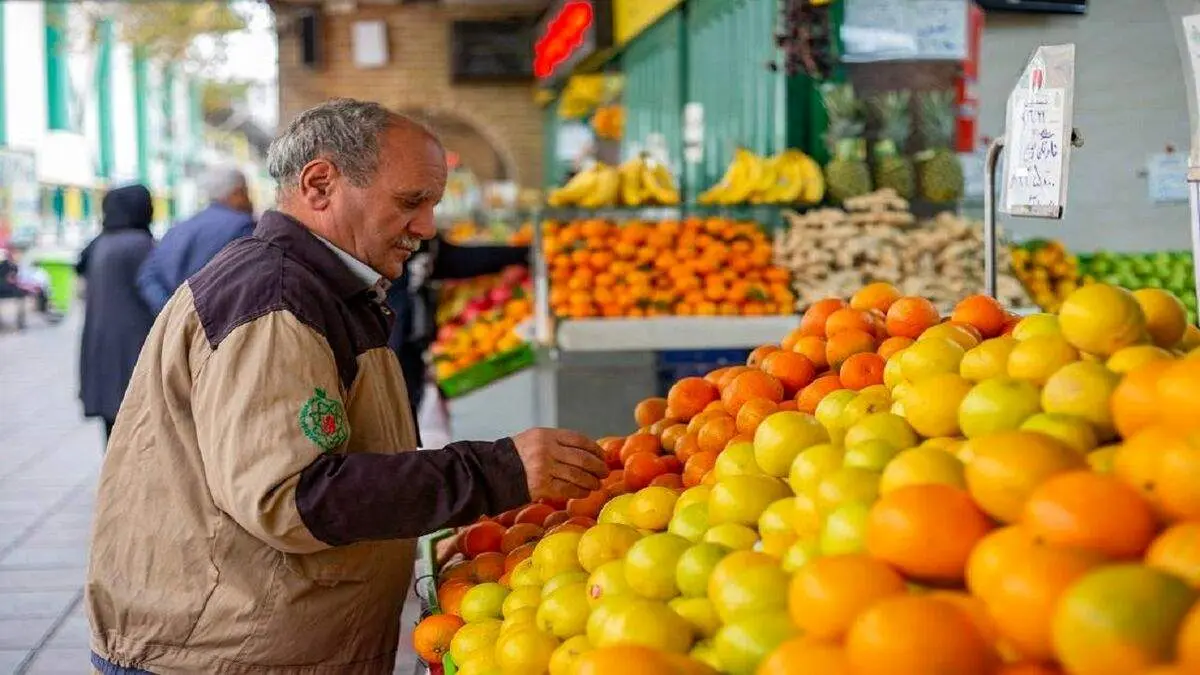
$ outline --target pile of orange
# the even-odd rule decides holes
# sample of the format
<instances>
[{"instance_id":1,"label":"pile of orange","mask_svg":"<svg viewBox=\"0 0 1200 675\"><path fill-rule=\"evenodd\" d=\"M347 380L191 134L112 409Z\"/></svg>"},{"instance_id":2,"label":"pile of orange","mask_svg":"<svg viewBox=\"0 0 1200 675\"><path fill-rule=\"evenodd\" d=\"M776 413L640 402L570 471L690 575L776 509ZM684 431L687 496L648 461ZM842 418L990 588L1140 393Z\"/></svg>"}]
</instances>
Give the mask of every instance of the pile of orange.
<instances>
[{"instance_id":1,"label":"pile of orange","mask_svg":"<svg viewBox=\"0 0 1200 675\"><path fill-rule=\"evenodd\" d=\"M545 252L551 283L550 302L554 315L566 318L664 316L668 315L743 316L784 315L794 312L794 295L790 288L788 271L772 264L772 244L759 225L716 217L704 218L692 217L679 221L644 222L636 220L618 224L600 218L545 225Z\"/></svg>"},{"instance_id":2,"label":"pile of orange","mask_svg":"<svg viewBox=\"0 0 1200 675\"><path fill-rule=\"evenodd\" d=\"M1200 672L1200 331L1169 323L1108 290L1122 305L1066 303L1069 311L1019 321L987 296L970 296L944 318L923 298L904 297L887 285L871 285L850 299L818 301L781 343L758 347L744 364L677 381L663 398L646 398L634 408L635 432L598 441L611 472L598 491L564 504L534 504L462 529L456 542L462 557L440 571L438 598L449 617L425 619L413 637L419 653L434 656L453 650L451 635L492 630L506 646L476 654L470 667L547 675L639 675L646 673L765 675L936 673L951 675L1194 675ZM885 372L899 363L915 379L925 345L951 342L986 349L989 340L1014 348L1031 340L1044 359L1059 357L1051 338L1066 340L1086 356L1057 367L1075 378L1069 388L1046 380L1037 426L978 432L925 432L908 406L961 397L953 382L970 378L934 368L912 381L885 382ZM830 399L856 405L903 383L911 392L884 407L857 407L855 420L842 430L822 418ZM466 591L499 582L504 603L482 620L457 610ZM968 382L968 389L1025 382L1004 374ZM1081 445L1080 429L1091 429L1091 441ZM528 669L504 669L516 659ZM1013 414L1000 405L993 417Z\"/></svg>"}]
</instances>

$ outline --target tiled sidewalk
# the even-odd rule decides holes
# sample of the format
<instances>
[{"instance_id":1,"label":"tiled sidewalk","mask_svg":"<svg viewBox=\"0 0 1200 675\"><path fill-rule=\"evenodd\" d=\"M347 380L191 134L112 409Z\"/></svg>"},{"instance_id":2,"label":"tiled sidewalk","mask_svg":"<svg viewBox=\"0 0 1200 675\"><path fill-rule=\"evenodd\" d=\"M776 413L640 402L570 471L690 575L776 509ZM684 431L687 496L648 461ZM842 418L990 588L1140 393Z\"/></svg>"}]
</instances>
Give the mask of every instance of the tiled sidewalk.
<instances>
[{"instance_id":1,"label":"tiled sidewalk","mask_svg":"<svg viewBox=\"0 0 1200 675\"><path fill-rule=\"evenodd\" d=\"M0 673L88 673L88 628L81 601L96 477L101 460L102 430L98 422L83 420L76 397L78 315L50 328L34 320L23 333L0 333ZM415 661L409 650L406 629L395 673L412 675ZM411 598L404 615L407 629L417 614Z\"/></svg>"}]
</instances>

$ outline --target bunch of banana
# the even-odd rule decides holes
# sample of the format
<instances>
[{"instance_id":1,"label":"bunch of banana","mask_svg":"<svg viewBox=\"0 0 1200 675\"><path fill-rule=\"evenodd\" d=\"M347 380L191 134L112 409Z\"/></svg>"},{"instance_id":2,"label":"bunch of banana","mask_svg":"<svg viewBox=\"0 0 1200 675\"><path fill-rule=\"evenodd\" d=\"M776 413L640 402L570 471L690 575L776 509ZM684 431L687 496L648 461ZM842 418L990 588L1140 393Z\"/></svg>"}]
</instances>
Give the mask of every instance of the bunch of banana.
<instances>
[{"instance_id":1,"label":"bunch of banana","mask_svg":"<svg viewBox=\"0 0 1200 675\"><path fill-rule=\"evenodd\" d=\"M563 186L551 191L547 199L547 204L552 207L562 207L573 206L592 209L616 206L619 195L622 181L617 168L597 161L593 166L578 173Z\"/></svg>"},{"instance_id":2,"label":"bunch of banana","mask_svg":"<svg viewBox=\"0 0 1200 675\"><path fill-rule=\"evenodd\" d=\"M620 201L622 205L633 207L654 205L663 206L672 206L680 203L680 195L678 189L668 168L664 164L651 160L642 154L623 163L618 169L620 176Z\"/></svg>"},{"instance_id":3,"label":"bunch of banana","mask_svg":"<svg viewBox=\"0 0 1200 675\"><path fill-rule=\"evenodd\" d=\"M772 157L764 157L740 148L721 180L708 190L698 196L698 203L708 205L769 204L795 204L814 205L820 203L824 196L825 184L820 166L812 158L797 150L787 149Z\"/></svg>"}]
</instances>

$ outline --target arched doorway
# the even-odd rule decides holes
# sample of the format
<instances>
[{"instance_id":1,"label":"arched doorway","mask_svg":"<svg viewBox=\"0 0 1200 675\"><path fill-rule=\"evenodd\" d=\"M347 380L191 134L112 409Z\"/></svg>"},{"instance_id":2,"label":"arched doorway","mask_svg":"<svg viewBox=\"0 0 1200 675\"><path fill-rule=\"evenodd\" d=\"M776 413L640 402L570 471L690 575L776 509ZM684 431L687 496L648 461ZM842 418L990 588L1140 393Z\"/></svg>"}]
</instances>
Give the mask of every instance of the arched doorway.
<instances>
[{"instance_id":1,"label":"arched doorway","mask_svg":"<svg viewBox=\"0 0 1200 675\"><path fill-rule=\"evenodd\" d=\"M518 180L515 163L510 153L498 141L482 130L482 126L474 123L458 113L420 108L401 112L429 125L440 137L447 150L457 154L461 165L470 171L481 183L493 181Z\"/></svg>"}]
</instances>

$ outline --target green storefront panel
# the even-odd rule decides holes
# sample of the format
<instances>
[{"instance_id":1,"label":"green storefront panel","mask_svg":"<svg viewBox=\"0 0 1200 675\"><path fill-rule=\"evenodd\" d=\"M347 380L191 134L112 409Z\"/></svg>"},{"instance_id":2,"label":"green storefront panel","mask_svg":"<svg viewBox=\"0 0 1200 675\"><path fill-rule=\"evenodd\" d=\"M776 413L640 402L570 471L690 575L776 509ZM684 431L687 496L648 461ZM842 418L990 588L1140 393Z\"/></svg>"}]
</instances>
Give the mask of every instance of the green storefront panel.
<instances>
[{"instance_id":1,"label":"green storefront panel","mask_svg":"<svg viewBox=\"0 0 1200 675\"><path fill-rule=\"evenodd\" d=\"M627 45L621 57L621 65L625 80L623 95L626 119L622 145L626 156L632 149L646 149L648 139L654 134L662 134L670 157L679 158L682 152L682 123L684 38L683 33L684 23L681 11L675 10L667 14Z\"/></svg>"},{"instance_id":2,"label":"green storefront panel","mask_svg":"<svg viewBox=\"0 0 1200 675\"><path fill-rule=\"evenodd\" d=\"M556 110L556 101L545 106L542 111L543 119L543 171L542 182L545 187L551 188L559 185L563 175L557 157L557 142L559 123Z\"/></svg>"},{"instance_id":3,"label":"green storefront panel","mask_svg":"<svg viewBox=\"0 0 1200 675\"><path fill-rule=\"evenodd\" d=\"M778 12L777 0L690 0L685 6L686 14L687 52L685 101L703 105L704 121L703 160L689 172L688 181L691 196L714 184L724 172L738 146L762 154L774 154L786 146L787 124L784 75L771 71L768 65L776 56L774 37Z\"/></svg>"}]
</instances>

